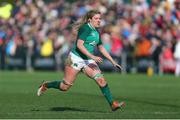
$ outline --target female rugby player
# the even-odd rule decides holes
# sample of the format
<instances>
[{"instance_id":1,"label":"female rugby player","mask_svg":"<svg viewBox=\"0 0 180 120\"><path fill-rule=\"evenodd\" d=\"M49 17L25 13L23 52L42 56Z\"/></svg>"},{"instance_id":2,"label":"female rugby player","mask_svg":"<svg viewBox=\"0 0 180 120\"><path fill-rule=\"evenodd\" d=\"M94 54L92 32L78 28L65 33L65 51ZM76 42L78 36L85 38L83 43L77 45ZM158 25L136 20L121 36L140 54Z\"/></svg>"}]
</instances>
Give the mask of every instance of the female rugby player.
<instances>
[{"instance_id":1,"label":"female rugby player","mask_svg":"<svg viewBox=\"0 0 180 120\"><path fill-rule=\"evenodd\" d=\"M89 77L95 80L110 106L112 111L114 111L124 106L126 104L123 102L118 102L114 100L112 96L107 83L97 64L98 63L102 63L103 59L100 57L93 54L94 49L97 45L98 50L116 67L121 68L121 66L114 61L110 55L105 49L102 44L101 38L99 33L97 29L98 28L100 27L101 18L101 14L100 12L95 10L91 10L85 15L78 26L77 33L77 38L73 48L69 54L65 64L65 69L64 76L63 80L48 82L47 81L40 85L39 90L38 88L37 95L39 96L47 90L47 89L52 88L58 89L62 91L67 91L73 84L75 80L77 75L81 70Z\"/></svg>"}]
</instances>

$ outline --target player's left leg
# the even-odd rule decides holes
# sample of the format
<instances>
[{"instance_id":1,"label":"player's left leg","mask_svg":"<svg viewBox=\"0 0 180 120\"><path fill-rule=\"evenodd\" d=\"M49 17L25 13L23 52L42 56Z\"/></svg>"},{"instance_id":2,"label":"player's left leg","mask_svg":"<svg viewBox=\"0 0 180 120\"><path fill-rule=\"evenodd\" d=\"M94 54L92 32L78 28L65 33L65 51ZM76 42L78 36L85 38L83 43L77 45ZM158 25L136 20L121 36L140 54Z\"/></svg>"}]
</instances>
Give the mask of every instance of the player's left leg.
<instances>
[{"instance_id":1,"label":"player's left leg","mask_svg":"<svg viewBox=\"0 0 180 120\"><path fill-rule=\"evenodd\" d=\"M123 102L120 103L116 101L114 101L111 93L107 83L101 72L101 71L96 63L92 63L90 64L83 69L84 73L89 77L95 80L96 82L100 88L107 101L111 107L111 108L113 111L125 105L125 103Z\"/></svg>"}]
</instances>

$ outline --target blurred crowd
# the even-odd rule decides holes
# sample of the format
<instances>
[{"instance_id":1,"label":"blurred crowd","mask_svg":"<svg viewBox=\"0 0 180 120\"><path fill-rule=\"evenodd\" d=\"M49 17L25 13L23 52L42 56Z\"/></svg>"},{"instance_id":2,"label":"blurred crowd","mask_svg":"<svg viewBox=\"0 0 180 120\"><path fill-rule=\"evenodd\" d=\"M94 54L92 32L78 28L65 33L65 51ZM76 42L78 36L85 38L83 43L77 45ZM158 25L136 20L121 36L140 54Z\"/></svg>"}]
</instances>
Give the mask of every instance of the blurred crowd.
<instances>
[{"instance_id":1,"label":"blurred crowd","mask_svg":"<svg viewBox=\"0 0 180 120\"><path fill-rule=\"evenodd\" d=\"M177 76L180 75L180 51L180 28L180 0L133 0L129 1L121 0L53 0L23 0L25 1L17 0L13 3L0 3L0 48L1 68L3 69L6 62L6 57L21 57L25 59L30 56L32 64L36 57L51 57L56 59L56 63L60 65L64 57L70 50L75 40L73 29L73 24L83 16L88 11L94 9L98 9L103 15L100 31L104 46L108 52L110 52L113 57L121 61L130 72L133 67L153 66L153 70L157 73L160 71L167 71L174 72ZM125 56L125 61L122 62L122 56ZM3 7L7 9L3 11Z\"/></svg>"}]
</instances>

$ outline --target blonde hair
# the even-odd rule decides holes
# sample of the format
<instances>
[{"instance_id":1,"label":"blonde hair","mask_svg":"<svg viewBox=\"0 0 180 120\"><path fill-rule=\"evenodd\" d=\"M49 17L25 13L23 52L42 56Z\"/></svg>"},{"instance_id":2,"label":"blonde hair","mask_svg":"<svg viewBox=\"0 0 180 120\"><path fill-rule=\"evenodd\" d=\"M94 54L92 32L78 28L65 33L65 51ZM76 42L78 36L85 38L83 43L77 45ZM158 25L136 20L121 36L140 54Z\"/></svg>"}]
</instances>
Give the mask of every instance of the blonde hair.
<instances>
[{"instance_id":1,"label":"blonde hair","mask_svg":"<svg viewBox=\"0 0 180 120\"><path fill-rule=\"evenodd\" d=\"M77 34L78 31L80 27L84 24L89 22L89 19L92 19L93 16L97 14L102 14L97 10L92 10L88 12L80 19L73 25L73 29L75 29L73 31Z\"/></svg>"}]
</instances>

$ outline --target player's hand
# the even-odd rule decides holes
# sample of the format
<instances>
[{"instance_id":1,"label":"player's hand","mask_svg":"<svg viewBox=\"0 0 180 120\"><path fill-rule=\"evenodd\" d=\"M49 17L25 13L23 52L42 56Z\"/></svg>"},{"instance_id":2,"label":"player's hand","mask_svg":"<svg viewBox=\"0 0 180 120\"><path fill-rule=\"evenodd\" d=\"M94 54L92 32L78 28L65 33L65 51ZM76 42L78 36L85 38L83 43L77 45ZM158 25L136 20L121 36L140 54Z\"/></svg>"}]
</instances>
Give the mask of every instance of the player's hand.
<instances>
[{"instance_id":1,"label":"player's hand","mask_svg":"<svg viewBox=\"0 0 180 120\"><path fill-rule=\"evenodd\" d=\"M113 67L119 68L117 69L123 70L122 66L116 63L112 64L115 66Z\"/></svg>"},{"instance_id":2,"label":"player's hand","mask_svg":"<svg viewBox=\"0 0 180 120\"><path fill-rule=\"evenodd\" d=\"M93 56L92 58L95 62L100 63L104 62L103 61L103 59L102 58L97 56Z\"/></svg>"}]
</instances>

